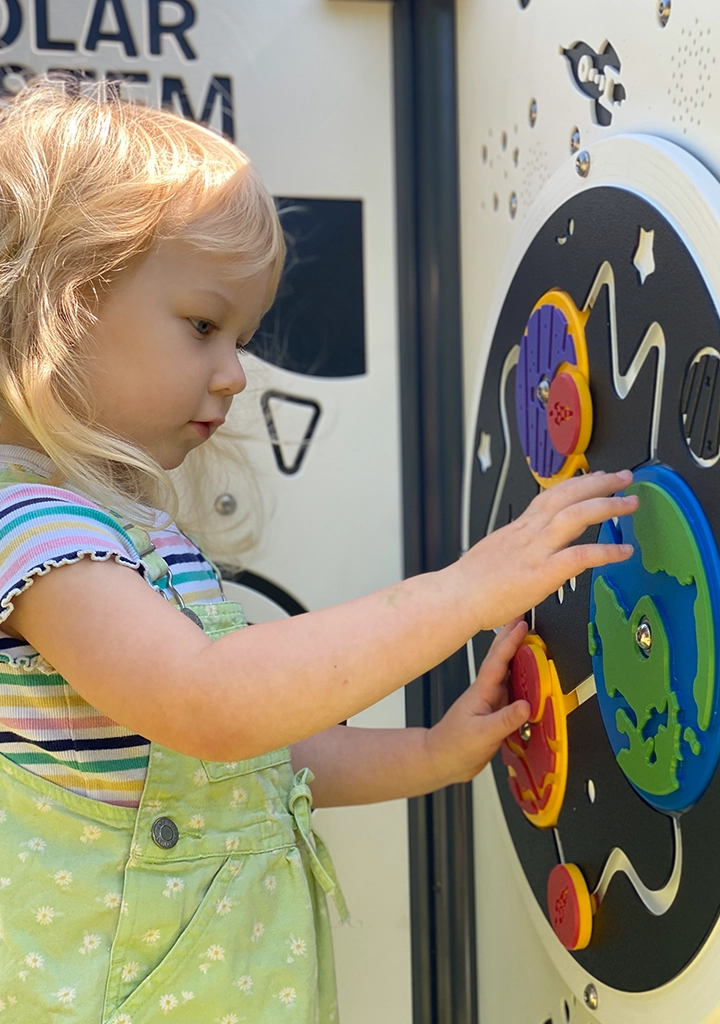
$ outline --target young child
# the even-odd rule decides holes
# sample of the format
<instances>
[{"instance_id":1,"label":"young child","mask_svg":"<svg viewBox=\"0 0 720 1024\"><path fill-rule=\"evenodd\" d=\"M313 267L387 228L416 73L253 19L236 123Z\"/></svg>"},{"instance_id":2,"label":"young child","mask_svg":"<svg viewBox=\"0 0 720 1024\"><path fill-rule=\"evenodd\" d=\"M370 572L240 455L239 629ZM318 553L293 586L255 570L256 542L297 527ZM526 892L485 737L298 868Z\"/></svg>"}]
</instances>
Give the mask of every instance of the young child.
<instances>
[{"instance_id":1,"label":"young child","mask_svg":"<svg viewBox=\"0 0 720 1024\"><path fill-rule=\"evenodd\" d=\"M316 805L356 804L417 795L475 776L530 712L526 702L507 703L507 666L527 631L519 616L581 570L629 556L627 547L570 544L590 525L633 511L637 499L611 496L630 482L630 473L588 475L561 484L536 498L521 518L480 542L455 564L336 607L246 629L241 607L225 599L211 564L174 523L177 507L168 474L217 430L246 382L239 355L272 302L285 251L273 204L242 154L216 134L170 113L122 102L114 94L73 89L68 80L39 77L0 112L0 979L0 1009L7 1024L60 1020L85 1024L234 1024L313 1024L337 1021L326 892L345 910L328 854L310 826L311 782ZM473 684L435 728L394 730L352 729L338 724L431 668L480 631L504 624Z\"/></svg>"}]
</instances>

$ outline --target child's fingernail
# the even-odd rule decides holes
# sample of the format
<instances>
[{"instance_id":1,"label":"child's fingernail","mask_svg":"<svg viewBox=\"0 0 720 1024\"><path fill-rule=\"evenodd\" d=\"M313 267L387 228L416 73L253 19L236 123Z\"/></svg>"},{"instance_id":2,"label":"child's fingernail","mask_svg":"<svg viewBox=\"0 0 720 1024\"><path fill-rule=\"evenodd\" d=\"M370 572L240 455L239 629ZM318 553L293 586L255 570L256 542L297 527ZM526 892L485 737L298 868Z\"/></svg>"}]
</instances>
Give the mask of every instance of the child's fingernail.
<instances>
[{"instance_id":1,"label":"child's fingernail","mask_svg":"<svg viewBox=\"0 0 720 1024\"><path fill-rule=\"evenodd\" d=\"M620 546L623 552L629 555L633 553L634 549L633 545L628 544L624 544Z\"/></svg>"},{"instance_id":2,"label":"child's fingernail","mask_svg":"<svg viewBox=\"0 0 720 1024\"><path fill-rule=\"evenodd\" d=\"M632 477L632 473L629 469L625 469L618 472L617 476L622 479L628 479Z\"/></svg>"}]
</instances>

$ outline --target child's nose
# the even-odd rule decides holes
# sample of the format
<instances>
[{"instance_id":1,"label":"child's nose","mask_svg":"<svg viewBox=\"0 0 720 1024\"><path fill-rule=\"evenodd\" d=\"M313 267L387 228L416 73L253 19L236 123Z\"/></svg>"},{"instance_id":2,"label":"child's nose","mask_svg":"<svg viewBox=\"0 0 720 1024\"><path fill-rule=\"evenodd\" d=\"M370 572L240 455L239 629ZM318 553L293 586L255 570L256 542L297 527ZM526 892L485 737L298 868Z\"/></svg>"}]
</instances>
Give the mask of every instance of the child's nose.
<instances>
[{"instance_id":1,"label":"child's nose","mask_svg":"<svg viewBox=\"0 0 720 1024\"><path fill-rule=\"evenodd\" d=\"M245 371L236 354L228 360L228 361L217 374L209 390L228 395L235 395L240 393L245 389L247 382Z\"/></svg>"}]
</instances>

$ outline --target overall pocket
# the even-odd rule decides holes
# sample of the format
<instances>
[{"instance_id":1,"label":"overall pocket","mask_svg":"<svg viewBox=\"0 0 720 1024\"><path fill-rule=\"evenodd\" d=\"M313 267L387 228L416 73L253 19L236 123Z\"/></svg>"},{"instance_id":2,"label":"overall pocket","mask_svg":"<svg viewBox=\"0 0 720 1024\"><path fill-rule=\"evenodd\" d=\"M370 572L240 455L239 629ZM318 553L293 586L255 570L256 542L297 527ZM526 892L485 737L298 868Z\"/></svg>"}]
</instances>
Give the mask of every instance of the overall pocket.
<instances>
[{"instance_id":1,"label":"overall pocket","mask_svg":"<svg viewBox=\"0 0 720 1024\"><path fill-rule=\"evenodd\" d=\"M308 874L297 846L291 846L228 860L218 872L192 918L162 960L120 1003L106 1005L104 1024L155 1024L167 1014L174 1024L214 1024L219 1021L276 1024L287 1022L290 1011L294 1024L315 1024L318 1006L318 965L315 915L317 911ZM133 957L140 942L131 936L125 957Z\"/></svg>"},{"instance_id":2,"label":"overall pocket","mask_svg":"<svg viewBox=\"0 0 720 1024\"><path fill-rule=\"evenodd\" d=\"M263 769L277 767L281 765L290 763L290 756L288 748L279 749L257 757L240 761L220 762L205 760L201 762L210 782L219 782L241 776L250 774Z\"/></svg>"},{"instance_id":3,"label":"overall pocket","mask_svg":"<svg viewBox=\"0 0 720 1024\"><path fill-rule=\"evenodd\" d=\"M134 1024L135 1018L128 1007L142 1006L165 975L174 971L196 945L214 917L221 913L228 886L238 874L241 867L237 860L228 857L221 859L178 862L167 865L152 863L127 869L123 900L123 909L113 943L105 997L103 1019L115 1019L120 1012L130 1013Z\"/></svg>"}]
</instances>

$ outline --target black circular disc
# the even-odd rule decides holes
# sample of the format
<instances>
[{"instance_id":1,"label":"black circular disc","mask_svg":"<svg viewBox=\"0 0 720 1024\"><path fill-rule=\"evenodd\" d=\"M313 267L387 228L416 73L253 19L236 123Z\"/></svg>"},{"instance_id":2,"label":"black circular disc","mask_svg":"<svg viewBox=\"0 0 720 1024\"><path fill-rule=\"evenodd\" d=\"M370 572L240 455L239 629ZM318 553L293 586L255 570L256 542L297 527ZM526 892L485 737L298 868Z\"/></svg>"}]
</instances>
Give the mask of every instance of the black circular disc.
<instances>
[{"instance_id":1,"label":"black circular disc","mask_svg":"<svg viewBox=\"0 0 720 1024\"><path fill-rule=\"evenodd\" d=\"M707 514L716 542L720 540L720 465L701 466L697 453L717 454L720 431L720 376L714 356L695 358L702 348L720 349L720 323L715 303L690 252L672 226L654 206L629 191L600 186L580 193L554 212L532 241L508 289L492 342L476 424L474 450L485 454L475 459L470 486L470 544L486 535L505 453L500 405L502 367L511 348L520 342L534 304L550 289L562 289L581 310L601 266L609 262L614 274L620 371L625 372L650 324L657 321L665 335L667 357L656 460L676 470L691 487ZM592 940L587 949L571 954L596 979L622 991L646 991L659 987L677 975L700 950L720 911L720 779L717 772L701 800L681 817L683 856L680 890L668 912L653 917L623 874L615 875L594 919ZM674 859L673 821L641 800L618 766L603 726L597 700L593 696L569 717L569 781L557 828L566 862L578 864L592 891L614 846L624 850L647 888L658 889L669 880ZM586 324L594 429L586 454L591 470L633 468L648 463L658 352L652 350L627 397L621 401L612 384L609 289L603 287ZM562 604L555 594L536 609L535 625L557 667L563 691L569 692L593 672L588 649L589 573L584 573L574 589L565 585ZM523 815L509 791L506 770L498 754L493 769L509 831L532 890L546 916L546 886L549 873L559 860L553 830L537 830ZM518 517L539 490L521 451L515 412L515 369L507 377L506 396L511 455L495 524L497 529ZM643 280L634 262L641 230L653 233L654 270ZM493 636L481 633L473 642L478 665ZM694 412L696 425L689 428L688 408ZM580 540L595 540L596 529Z\"/></svg>"}]
</instances>

